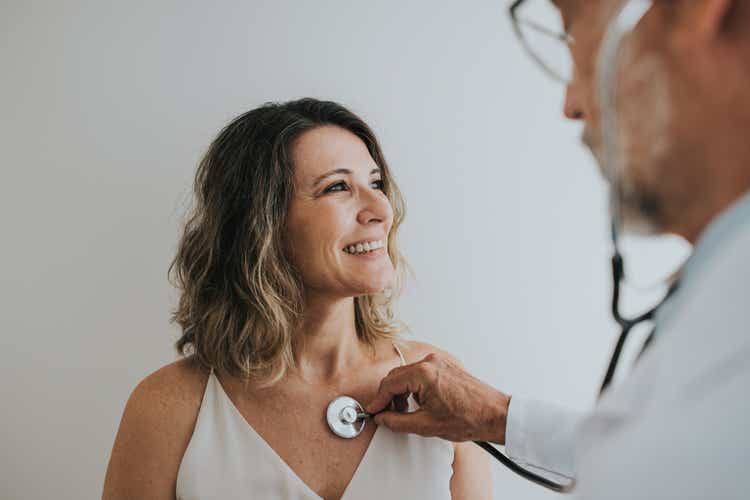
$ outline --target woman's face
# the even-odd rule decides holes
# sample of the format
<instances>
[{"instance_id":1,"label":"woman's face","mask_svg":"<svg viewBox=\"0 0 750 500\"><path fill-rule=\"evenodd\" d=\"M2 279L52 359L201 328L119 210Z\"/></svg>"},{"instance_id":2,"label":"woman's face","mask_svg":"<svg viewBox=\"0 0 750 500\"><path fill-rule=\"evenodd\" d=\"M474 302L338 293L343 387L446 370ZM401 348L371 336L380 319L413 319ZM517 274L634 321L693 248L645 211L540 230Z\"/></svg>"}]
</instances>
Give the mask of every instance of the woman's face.
<instances>
[{"instance_id":1,"label":"woman's face","mask_svg":"<svg viewBox=\"0 0 750 500\"><path fill-rule=\"evenodd\" d=\"M380 169L370 155L364 143L353 133L335 126L322 126L306 132L296 141L292 153L294 168L294 193L289 208L286 232L286 247L293 265L300 273L306 290L341 297L348 297L379 293L393 282L395 271L387 251L387 242L393 219L392 208L382 188Z\"/></svg>"}]
</instances>

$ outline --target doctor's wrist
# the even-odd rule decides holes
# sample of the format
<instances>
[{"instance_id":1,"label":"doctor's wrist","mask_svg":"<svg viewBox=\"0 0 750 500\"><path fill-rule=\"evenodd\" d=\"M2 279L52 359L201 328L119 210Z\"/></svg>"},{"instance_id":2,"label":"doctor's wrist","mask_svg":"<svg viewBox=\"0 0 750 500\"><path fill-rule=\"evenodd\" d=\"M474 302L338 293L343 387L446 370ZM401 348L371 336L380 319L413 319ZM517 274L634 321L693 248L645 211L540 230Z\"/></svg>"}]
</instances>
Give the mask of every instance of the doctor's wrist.
<instances>
[{"instance_id":1,"label":"doctor's wrist","mask_svg":"<svg viewBox=\"0 0 750 500\"><path fill-rule=\"evenodd\" d=\"M490 402L492 418L489 424L490 425L488 441L505 446L507 420L508 412L511 396L498 391Z\"/></svg>"}]
</instances>

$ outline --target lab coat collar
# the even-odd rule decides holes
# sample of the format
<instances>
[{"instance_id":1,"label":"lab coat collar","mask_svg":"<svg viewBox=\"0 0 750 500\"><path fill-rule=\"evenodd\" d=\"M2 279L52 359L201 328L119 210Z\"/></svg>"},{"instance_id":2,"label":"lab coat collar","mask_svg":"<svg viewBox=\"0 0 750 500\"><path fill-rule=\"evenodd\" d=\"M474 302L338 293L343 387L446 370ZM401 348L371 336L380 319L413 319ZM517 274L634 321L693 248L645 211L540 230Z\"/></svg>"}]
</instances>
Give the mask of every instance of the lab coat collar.
<instances>
[{"instance_id":1,"label":"lab coat collar","mask_svg":"<svg viewBox=\"0 0 750 500\"><path fill-rule=\"evenodd\" d=\"M716 217L703 232L696 243L690 257L684 265L680 273L678 290L656 313L655 321L660 329L671 316L674 310L679 308L679 304L686 293L696 282L708 262L716 258L724 245L745 228L750 228L750 192L747 192Z\"/></svg>"}]
</instances>

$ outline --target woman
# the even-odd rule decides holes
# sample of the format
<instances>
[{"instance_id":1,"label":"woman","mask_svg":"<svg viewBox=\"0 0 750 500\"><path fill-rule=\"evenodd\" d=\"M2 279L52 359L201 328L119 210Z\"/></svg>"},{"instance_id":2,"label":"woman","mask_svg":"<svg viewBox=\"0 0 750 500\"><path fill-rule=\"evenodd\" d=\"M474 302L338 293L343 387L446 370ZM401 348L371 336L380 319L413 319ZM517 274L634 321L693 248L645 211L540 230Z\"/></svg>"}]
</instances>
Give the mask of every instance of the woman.
<instances>
[{"instance_id":1,"label":"woman","mask_svg":"<svg viewBox=\"0 0 750 500\"><path fill-rule=\"evenodd\" d=\"M171 270L182 293L174 317L184 332L175 345L184 358L146 377L130 395L115 442L104 486L104 498L195 499L277 498L282 499L455 498L491 498L489 465L483 451L471 443L454 444L437 439L394 434L369 422L355 439L336 438L323 419L329 401L344 393L365 404L374 396L382 377L395 367L419 360L436 348L421 343L397 341L399 330L390 309L399 292L404 263L396 247L396 234L403 217L403 202L373 132L363 121L336 103L304 99L284 104L268 104L236 118L218 135L198 168L195 185L197 204L187 223Z\"/></svg>"}]
</instances>

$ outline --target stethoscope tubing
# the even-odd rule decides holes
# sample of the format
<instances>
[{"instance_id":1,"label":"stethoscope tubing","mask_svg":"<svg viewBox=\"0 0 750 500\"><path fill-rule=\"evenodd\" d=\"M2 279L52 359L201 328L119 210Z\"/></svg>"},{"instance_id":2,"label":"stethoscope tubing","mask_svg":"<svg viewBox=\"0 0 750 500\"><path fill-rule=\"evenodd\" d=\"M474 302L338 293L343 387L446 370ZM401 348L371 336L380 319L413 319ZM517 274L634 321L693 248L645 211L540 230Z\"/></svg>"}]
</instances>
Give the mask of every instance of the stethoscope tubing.
<instances>
[{"instance_id":1,"label":"stethoscope tubing","mask_svg":"<svg viewBox=\"0 0 750 500\"><path fill-rule=\"evenodd\" d=\"M563 484L555 482L540 475L532 472L524 468L508 457L490 443L483 441L475 441L475 443L512 471L524 478L536 484L544 487L550 490L560 493L566 493L571 491L575 486L575 481L573 478L569 484Z\"/></svg>"},{"instance_id":2,"label":"stethoscope tubing","mask_svg":"<svg viewBox=\"0 0 750 500\"><path fill-rule=\"evenodd\" d=\"M623 347L630 331L638 324L652 319L657 311L677 288L676 284L671 287L665 296L655 307L632 319L627 319L622 316L619 309L620 290L624 275L623 259L616 250L612 260L612 272L614 285L613 290L612 311L616 321L621 326L621 332L609 363L607 371L599 391L600 398L608 388L614 376ZM504 454L490 443L481 441L474 442L508 468L522 477L538 485L559 493L569 493L575 488L575 479L571 479L570 483L564 484L556 482L526 469Z\"/></svg>"}]
</instances>

